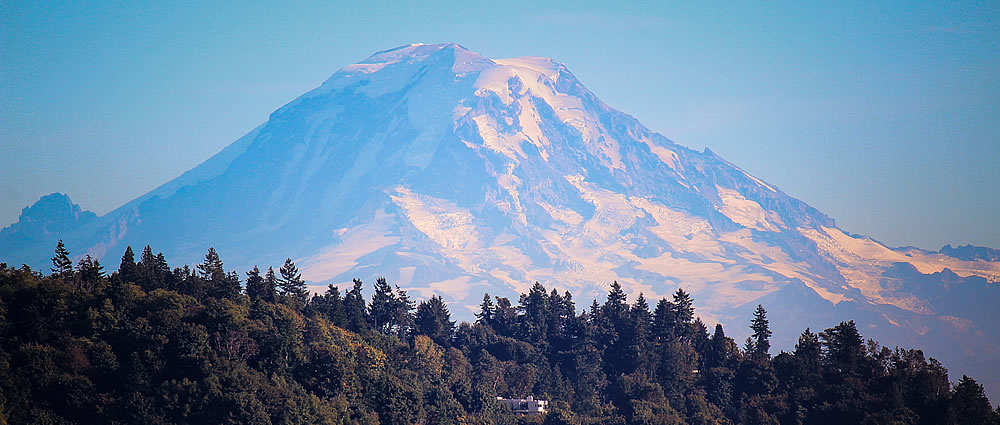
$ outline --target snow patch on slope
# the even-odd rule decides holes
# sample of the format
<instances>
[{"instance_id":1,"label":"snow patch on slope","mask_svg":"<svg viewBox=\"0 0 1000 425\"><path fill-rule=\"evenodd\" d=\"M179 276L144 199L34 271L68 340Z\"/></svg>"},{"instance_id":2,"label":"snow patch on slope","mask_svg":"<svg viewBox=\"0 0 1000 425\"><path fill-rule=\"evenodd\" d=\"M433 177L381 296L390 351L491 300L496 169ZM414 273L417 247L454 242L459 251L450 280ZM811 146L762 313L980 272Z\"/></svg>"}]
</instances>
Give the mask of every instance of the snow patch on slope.
<instances>
[{"instance_id":1,"label":"snow patch on slope","mask_svg":"<svg viewBox=\"0 0 1000 425\"><path fill-rule=\"evenodd\" d=\"M747 199L736 190L729 189L716 185L717 192L723 204L720 206L716 206L716 209L736 223L748 228L751 228L763 231L770 231L775 232L780 231L780 227L786 227L776 214L765 211L757 202Z\"/></svg>"},{"instance_id":2,"label":"snow patch on slope","mask_svg":"<svg viewBox=\"0 0 1000 425\"><path fill-rule=\"evenodd\" d=\"M383 210L378 210L373 220L366 224L348 229L342 229L336 233L341 242L306 258L295 260L298 265L304 279L313 282L320 282L332 279L352 269L361 262L361 257L388 246L395 244L400 241L400 237L391 235L395 220L395 216L387 213Z\"/></svg>"},{"instance_id":3,"label":"snow patch on slope","mask_svg":"<svg viewBox=\"0 0 1000 425\"><path fill-rule=\"evenodd\" d=\"M929 274L940 272L947 268L962 277L979 276L993 282L1000 281L1000 263L980 261L965 261L939 254L913 250L902 252L891 249L869 238L849 236L837 228L821 227L820 229L800 228L800 232L815 242L822 252L829 257L851 287L860 290L864 296L879 303L887 304L918 313L927 314L930 310L926 303L911 295L901 295L881 286L880 281L882 272L895 263L908 263L914 266L920 273Z\"/></svg>"}]
</instances>

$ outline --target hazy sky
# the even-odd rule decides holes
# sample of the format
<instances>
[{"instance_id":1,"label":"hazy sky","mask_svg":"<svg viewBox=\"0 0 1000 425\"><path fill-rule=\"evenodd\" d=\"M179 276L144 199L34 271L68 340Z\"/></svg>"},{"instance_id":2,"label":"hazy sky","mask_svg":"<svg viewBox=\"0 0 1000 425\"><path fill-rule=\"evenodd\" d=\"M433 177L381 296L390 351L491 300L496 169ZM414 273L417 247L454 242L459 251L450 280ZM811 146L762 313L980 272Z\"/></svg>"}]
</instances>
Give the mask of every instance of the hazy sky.
<instances>
[{"instance_id":1,"label":"hazy sky","mask_svg":"<svg viewBox=\"0 0 1000 425\"><path fill-rule=\"evenodd\" d=\"M716 3L716 7L667 6L659 2L564 2L538 6L530 2L306 2L295 4L235 2L61 2L0 0L0 228L15 221L21 209L49 192L65 192L84 208L103 214L193 167L262 122L279 106L321 83L336 70L382 50L409 43L456 42L489 57L548 56L566 64L588 88L605 101L679 143L699 150L705 147L835 218L843 230L868 235L887 243L937 249L946 244L1000 245L1000 2L926 4L914 2L790 2Z\"/></svg>"}]
</instances>

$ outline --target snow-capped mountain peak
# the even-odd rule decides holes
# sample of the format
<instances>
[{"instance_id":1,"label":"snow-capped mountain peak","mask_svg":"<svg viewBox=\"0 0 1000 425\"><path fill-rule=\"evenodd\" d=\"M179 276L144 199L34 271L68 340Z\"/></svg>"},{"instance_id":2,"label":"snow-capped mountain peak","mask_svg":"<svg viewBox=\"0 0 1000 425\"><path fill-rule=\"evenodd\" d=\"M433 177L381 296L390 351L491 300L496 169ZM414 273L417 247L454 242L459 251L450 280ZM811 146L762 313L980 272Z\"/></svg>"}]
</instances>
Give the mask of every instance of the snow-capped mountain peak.
<instances>
[{"instance_id":1,"label":"snow-capped mountain peak","mask_svg":"<svg viewBox=\"0 0 1000 425\"><path fill-rule=\"evenodd\" d=\"M305 277L317 285L383 276L420 296L443 295L459 318L470 318L484 292L512 297L536 281L581 295L581 304L601 295L615 279L631 293L660 298L682 287L694 295L700 313L708 322L721 321L739 338L743 322L758 303L764 304L787 348L804 326L825 327L847 319L858 319L878 340L906 345L936 346L940 357L961 357L964 351L998 350L1000 339L988 325L997 322L995 281L1000 280L1000 262L907 248L892 248L838 229L832 218L707 150L698 152L676 144L599 100L563 65L540 56L493 60L455 44L412 44L380 52L336 72L320 86L273 112L269 120L199 167L104 216L58 234L35 240L11 227L0 233L1 260L44 265L58 236L76 253L88 252L113 265L125 247L150 245L176 263L195 263L213 245L237 271L294 259Z\"/></svg>"}]
</instances>

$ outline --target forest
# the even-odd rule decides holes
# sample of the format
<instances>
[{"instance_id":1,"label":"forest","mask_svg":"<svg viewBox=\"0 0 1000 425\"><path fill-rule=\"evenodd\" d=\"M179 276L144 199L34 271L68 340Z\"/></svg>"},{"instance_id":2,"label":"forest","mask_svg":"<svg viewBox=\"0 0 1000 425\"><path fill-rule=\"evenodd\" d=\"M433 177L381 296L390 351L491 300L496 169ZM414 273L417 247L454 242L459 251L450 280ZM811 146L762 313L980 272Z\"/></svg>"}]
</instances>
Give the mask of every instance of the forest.
<instances>
[{"instance_id":1,"label":"forest","mask_svg":"<svg viewBox=\"0 0 1000 425\"><path fill-rule=\"evenodd\" d=\"M821 330L804 329L792 351L773 353L766 309L760 305L747 324L753 335L741 343L727 336L721 324L710 330L696 314L691 296L680 288L669 299L647 300L641 293L630 300L616 281L605 298L579 309L571 295L536 283L516 300L484 294L474 323L455 323L444 300L437 295L419 302L382 278L367 285L356 279L342 290L331 284L323 293L311 294L291 259L277 268L226 271L218 253L210 248L201 264L173 268L147 245L137 259L130 246L112 274L89 255L75 263L60 240L49 273L0 263L0 424L792 424L1000 424L1000 409L994 410L981 385L966 375L952 383L945 366L916 349L890 348L864 338L852 320ZM530 397L549 401L549 412L535 416L518 416L495 399Z\"/></svg>"}]
</instances>

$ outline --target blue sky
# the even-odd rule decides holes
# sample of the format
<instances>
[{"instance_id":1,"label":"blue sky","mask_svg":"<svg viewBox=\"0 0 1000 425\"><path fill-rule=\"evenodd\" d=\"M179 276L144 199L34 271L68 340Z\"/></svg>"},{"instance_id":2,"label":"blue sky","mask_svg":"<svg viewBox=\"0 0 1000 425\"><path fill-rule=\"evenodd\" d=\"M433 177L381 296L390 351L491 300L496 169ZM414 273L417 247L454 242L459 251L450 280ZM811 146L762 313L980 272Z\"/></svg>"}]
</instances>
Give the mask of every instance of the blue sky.
<instances>
[{"instance_id":1,"label":"blue sky","mask_svg":"<svg viewBox=\"0 0 1000 425\"><path fill-rule=\"evenodd\" d=\"M381 50L413 42L456 42L489 57L548 56L566 64L587 87L608 103L677 142L696 149L709 148L753 174L833 216L846 231L868 235L887 243L935 249L946 243L1000 246L1000 2L964 3L881 2L697 3L668 5L663 2L551 2L539 7L531 2L301 2L293 4L238 2L36 2L0 1L0 227L14 222L21 209L46 193L64 191L85 208L104 213L190 169L265 120L270 112L320 83L338 69Z\"/></svg>"}]
</instances>

